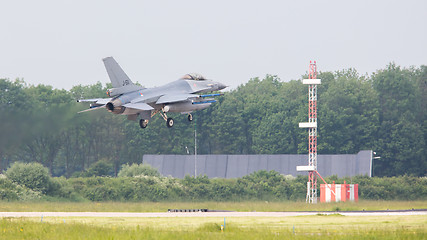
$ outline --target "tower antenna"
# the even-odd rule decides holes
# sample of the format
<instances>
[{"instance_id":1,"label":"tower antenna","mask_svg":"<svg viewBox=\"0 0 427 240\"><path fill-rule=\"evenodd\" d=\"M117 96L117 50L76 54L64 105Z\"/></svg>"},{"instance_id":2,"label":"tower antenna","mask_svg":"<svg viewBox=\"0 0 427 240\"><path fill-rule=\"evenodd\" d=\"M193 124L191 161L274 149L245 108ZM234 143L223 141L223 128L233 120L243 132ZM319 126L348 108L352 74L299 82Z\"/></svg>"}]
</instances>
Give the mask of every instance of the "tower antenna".
<instances>
[{"instance_id":1,"label":"tower antenna","mask_svg":"<svg viewBox=\"0 0 427 240\"><path fill-rule=\"evenodd\" d=\"M308 85L308 101L309 105L308 112L308 122L299 123L299 128L308 128L309 141L308 144L309 151L308 156L308 166L297 166L297 171L308 171L309 175L308 177L307 188L306 203L317 203L317 137L317 85L321 84L321 79L317 79L317 70L316 61L310 61L309 72L308 79L303 79L303 84Z\"/></svg>"}]
</instances>

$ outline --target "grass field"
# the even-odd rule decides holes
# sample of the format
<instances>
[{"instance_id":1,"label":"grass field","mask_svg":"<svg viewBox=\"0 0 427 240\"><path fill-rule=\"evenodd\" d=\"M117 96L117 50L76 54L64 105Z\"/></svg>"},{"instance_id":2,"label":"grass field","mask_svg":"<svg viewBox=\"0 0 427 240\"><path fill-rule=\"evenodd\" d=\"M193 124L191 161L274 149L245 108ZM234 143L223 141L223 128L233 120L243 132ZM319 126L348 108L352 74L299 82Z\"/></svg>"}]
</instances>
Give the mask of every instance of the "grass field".
<instances>
[{"instance_id":1,"label":"grass field","mask_svg":"<svg viewBox=\"0 0 427 240\"><path fill-rule=\"evenodd\" d=\"M168 217L164 218L114 217L57 217L31 218L6 218L0 219L0 239L213 239L217 240L224 239L340 239L427 239L427 219L426 215L404 216L343 216L339 214L290 217L226 217L226 228L222 233L220 226L225 222L223 217ZM392 201L361 201L357 203L334 203L309 205L304 202L221 202L175 203L130 203L110 202L100 203L38 202L34 203L18 202L0 202L0 211L38 211L45 212L49 211L92 212L165 212L169 208L204 208L220 210L245 211L327 211L370 210L427 209L427 201L402 202Z\"/></svg>"},{"instance_id":2,"label":"grass field","mask_svg":"<svg viewBox=\"0 0 427 240\"><path fill-rule=\"evenodd\" d=\"M353 211L388 210L427 209L427 201L370 201L348 202L313 204L307 204L304 202L261 202L256 202L140 202L136 203L128 202L0 202L0 212L93 212L165 212L169 209L198 209L203 208L213 210L244 211L324 211Z\"/></svg>"},{"instance_id":3,"label":"grass field","mask_svg":"<svg viewBox=\"0 0 427 240\"><path fill-rule=\"evenodd\" d=\"M211 217L181 218L177 217L169 218L81 218L71 217L65 218L45 217L42 223L40 218L26 218L14 219L8 218L0 220L0 238L5 239L290 239L307 239L308 237L316 239L427 239L427 220L425 216L386 216L352 217L336 215L320 216L304 217L276 217L270 218L264 217L226 218L226 227L224 231L220 231L220 225L224 223L224 218Z\"/></svg>"}]
</instances>

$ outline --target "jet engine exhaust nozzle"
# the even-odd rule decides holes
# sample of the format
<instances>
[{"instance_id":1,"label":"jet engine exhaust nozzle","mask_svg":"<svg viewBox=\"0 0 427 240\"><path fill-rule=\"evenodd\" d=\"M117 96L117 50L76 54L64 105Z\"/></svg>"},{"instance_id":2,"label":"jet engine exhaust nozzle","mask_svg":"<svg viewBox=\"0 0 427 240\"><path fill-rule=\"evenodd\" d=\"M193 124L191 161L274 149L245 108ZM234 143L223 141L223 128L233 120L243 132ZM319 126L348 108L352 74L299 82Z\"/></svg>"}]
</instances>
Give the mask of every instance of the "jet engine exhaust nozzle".
<instances>
[{"instance_id":1,"label":"jet engine exhaust nozzle","mask_svg":"<svg viewBox=\"0 0 427 240\"><path fill-rule=\"evenodd\" d=\"M115 111L114 110L114 106L112 102L108 102L106 105L107 110L111 112Z\"/></svg>"},{"instance_id":2,"label":"jet engine exhaust nozzle","mask_svg":"<svg viewBox=\"0 0 427 240\"><path fill-rule=\"evenodd\" d=\"M124 112L126 108L122 106L121 107L122 103L119 99L114 99L116 100L111 101L106 104L106 109L110 112L114 113L115 114L120 114Z\"/></svg>"}]
</instances>

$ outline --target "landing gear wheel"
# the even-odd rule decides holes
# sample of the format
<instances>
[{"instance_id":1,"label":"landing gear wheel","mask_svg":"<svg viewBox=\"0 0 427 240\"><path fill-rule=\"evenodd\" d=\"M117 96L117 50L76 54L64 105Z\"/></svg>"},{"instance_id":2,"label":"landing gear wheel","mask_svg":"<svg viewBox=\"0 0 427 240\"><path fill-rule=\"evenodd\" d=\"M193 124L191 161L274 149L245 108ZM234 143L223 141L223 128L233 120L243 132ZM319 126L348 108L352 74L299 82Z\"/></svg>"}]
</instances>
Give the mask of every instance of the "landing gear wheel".
<instances>
[{"instance_id":1,"label":"landing gear wheel","mask_svg":"<svg viewBox=\"0 0 427 240\"><path fill-rule=\"evenodd\" d=\"M188 121L191 121L189 122L193 121L193 117L192 114L189 114L188 117Z\"/></svg>"},{"instance_id":2,"label":"landing gear wheel","mask_svg":"<svg viewBox=\"0 0 427 240\"><path fill-rule=\"evenodd\" d=\"M144 120L145 119L140 119L139 124L141 128L146 128L148 124L148 121Z\"/></svg>"},{"instance_id":3,"label":"landing gear wheel","mask_svg":"<svg viewBox=\"0 0 427 240\"><path fill-rule=\"evenodd\" d=\"M166 122L168 128L169 128L173 127L174 123L174 120L172 118L168 118Z\"/></svg>"}]
</instances>

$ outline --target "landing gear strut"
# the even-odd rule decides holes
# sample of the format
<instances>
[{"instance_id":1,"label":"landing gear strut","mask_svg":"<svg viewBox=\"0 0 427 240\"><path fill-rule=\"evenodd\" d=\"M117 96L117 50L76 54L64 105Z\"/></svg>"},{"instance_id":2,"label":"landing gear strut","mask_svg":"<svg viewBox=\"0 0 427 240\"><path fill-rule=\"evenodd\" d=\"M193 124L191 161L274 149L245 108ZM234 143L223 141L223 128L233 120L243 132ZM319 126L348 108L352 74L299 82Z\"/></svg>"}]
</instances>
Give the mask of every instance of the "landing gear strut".
<instances>
[{"instance_id":1,"label":"landing gear strut","mask_svg":"<svg viewBox=\"0 0 427 240\"><path fill-rule=\"evenodd\" d=\"M172 118L168 118L168 115L167 117L166 113L163 108L161 109L163 110L159 111L159 113L163 118L166 122L166 124L168 128L172 128L174 124L174 120Z\"/></svg>"}]
</instances>

